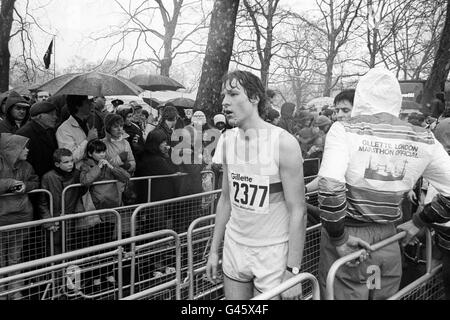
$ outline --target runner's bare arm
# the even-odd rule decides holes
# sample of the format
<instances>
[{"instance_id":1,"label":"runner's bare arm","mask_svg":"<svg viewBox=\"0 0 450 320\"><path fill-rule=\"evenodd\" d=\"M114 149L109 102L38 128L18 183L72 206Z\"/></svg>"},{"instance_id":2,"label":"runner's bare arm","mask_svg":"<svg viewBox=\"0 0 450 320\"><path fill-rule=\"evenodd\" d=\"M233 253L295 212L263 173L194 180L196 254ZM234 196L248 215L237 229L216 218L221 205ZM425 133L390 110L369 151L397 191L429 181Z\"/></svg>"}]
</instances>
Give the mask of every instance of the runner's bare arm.
<instances>
[{"instance_id":1,"label":"runner's bare arm","mask_svg":"<svg viewBox=\"0 0 450 320\"><path fill-rule=\"evenodd\" d=\"M219 257L218 255L220 246L224 238L225 228L230 218L231 212L231 206L229 194L228 175L228 169L226 164L223 164L223 170L222 191L217 207L216 212L215 225L213 237L211 244L207 266L206 270L209 281L216 282L217 280L217 270L219 262Z\"/></svg>"},{"instance_id":2,"label":"runner's bare arm","mask_svg":"<svg viewBox=\"0 0 450 320\"><path fill-rule=\"evenodd\" d=\"M287 265L290 267L300 267L302 259L306 232L306 208L304 190L304 182L302 160L301 151L298 143L292 135L288 134L282 134L280 141L280 157L279 164L280 172L287 208L290 215L289 232L289 247Z\"/></svg>"}]
</instances>

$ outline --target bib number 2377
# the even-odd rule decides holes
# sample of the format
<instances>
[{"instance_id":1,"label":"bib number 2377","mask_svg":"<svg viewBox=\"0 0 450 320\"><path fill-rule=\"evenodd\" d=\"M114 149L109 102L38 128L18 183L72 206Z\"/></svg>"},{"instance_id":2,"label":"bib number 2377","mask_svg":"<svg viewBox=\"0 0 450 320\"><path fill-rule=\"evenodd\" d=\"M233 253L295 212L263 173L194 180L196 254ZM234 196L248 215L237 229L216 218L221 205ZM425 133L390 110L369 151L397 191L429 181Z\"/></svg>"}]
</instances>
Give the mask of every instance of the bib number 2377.
<instances>
[{"instance_id":1,"label":"bib number 2377","mask_svg":"<svg viewBox=\"0 0 450 320\"><path fill-rule=\"evenodd\" d=\"M232 172L231 176L232 188L232 192L231 196L233 205L243 210L259 214L269 214L269 177L261 176L243 176L239 174L233 174Z\"/></svg>"}]
</instances>

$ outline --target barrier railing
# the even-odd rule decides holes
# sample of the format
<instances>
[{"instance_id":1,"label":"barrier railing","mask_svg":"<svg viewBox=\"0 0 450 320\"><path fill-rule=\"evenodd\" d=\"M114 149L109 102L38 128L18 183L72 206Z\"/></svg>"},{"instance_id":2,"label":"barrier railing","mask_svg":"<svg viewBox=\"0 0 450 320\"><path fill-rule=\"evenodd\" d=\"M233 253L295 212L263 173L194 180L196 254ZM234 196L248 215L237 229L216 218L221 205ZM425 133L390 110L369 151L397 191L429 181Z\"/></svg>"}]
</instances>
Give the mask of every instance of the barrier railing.
<instances>
[{"instance_id":1,"label":"barrier railing","mask_svg":"<svg viewBox=\"0 0 450 320\"><path fill-rule=\"evenodd\" d=\"M0 255L5 255L4 248L15 247L14 243L17 242L17 246L23 243L25 249L22 253L26 260L32 260L37 258L54 254L53 238L54 236L52 232L47 232L45 228L31 227L25 229L16 227L13 224L8 226L0 226L0 244L3 243L0 247ZM45 194L48 198L49 204L49 210L50 216L53 216L53 195L48 190L42 189L36 189L26 193L29 195ZM0 198L6 197L23 196L23 194L2 194Z\"/></svg>"},{"instance_id":2,"label":"barrier railing","mask_svg":"<svg viewBox=\"0 0 450 320\"><path fill-rule=\"evenodd\" d=\"M102 296L110 297L114 296L120 299L123 297L123 269L124 251L123 247L132 244L147 242L156 238L167 237L173 238L175 242L175 247L179 247L179 241L178 236L172 230L162 230L157 232L117 241L91 247L40 259L11 266L0 269L0 287L13 284L24 280L28 278L50 274L59 276L46 280L51 285L46 285L44 292L42 294L41 299L56 299L62 296L66 298L73 298L96 299ZM99 261L103 263L107 262L111 264L117 265L118 280L118 284L117 288L109 288L103 292L95 292L87 293L87 288L82 285L89 281L81 275L91 273ZM152 291L162 290L167 287L174 287L178 298L180 295L180 261L177 257L175 279L157 288L153 288ZM55 294L55 288L50 289L51 286L55 287L59 286L58 294ZM1 295L11 294L11 291L1 291ZM25 289L16 287L15 291L21 291ZM141 247L152 243L142 243ZM42 267L39 269L34 269L37 267ZM80 215L89 215L90 213ZM53 291L51 295L48 292Z\"/></svg>"},{"instance_id":3,"label":"barrier railing","mask_svg":"<svg viewBox=\"0 0 450 320\"><path fill-rule=\"evenodd\" d=\"M74 215L69 215L62 217L57 217L44 220L32 221L14 225L4 226L0 228L0 232L8 232L20 230L27 230L35 228L38 229L43 229L42 227L47 224L53 225L56 224L60 224L65 221L78 219L82 219L108 212L115 214L118 219L117 225L117 229L120 230L120 221L118 213L110 209L108 210L102 210L91 212L81 213ZM50 285L55 278L55 274L44 274L42 279L27 279L28 285L21 282L10 285L13 289L12 292L4 290L0 290L0 296L11 294L25 290L29 290L29 295L35 295L39 294L39 287L42 285ZM31 264L36 261L54 256L54 246L52 242L50 245L51 253L49 257L36 257L27 262ZM8 267L8 268L20 265L20 262ZM32 240L36 242L36 239Z\"/></svg>"},{"instance_id":4,"label":"barrier railing","mask_svg":"<svg viewBox=\"0 0 450 320\"><path fill-rule=\"evenodd\" d=\"M347 263L352 261L360 257L364 252L365 254L365 249L361 249L339 259L334 262L329 271L327 276L326 283L326 300L334 300L334 283L336 278L336 274L340 267ZM398 241L406 236L406 232L404 231L399 233L378 243L371 245L371 250L372 252L380 249L386 246Z\"/></svg>"},{"instance_id":5,"label":"barrier railing","mask_svg":"<svg viewBox=\"0 0 450 320\"><path fill-rule=\"evenodd\" d=\"M214 208L215 200L221 191L219 190L188 196L145 204L136 208L131 217L131 236L153 231L153 229L170 229L175 231L180 236L182 263L182 271L185 272L187 265L187 244L186 237L189 226L196 218L210 215ZM156 263L157 267L153 268L156 273L160 272L164 273L164 267L170 266L170 260L162 259L161 263ZM135 277L133 274L131 280L131 292L134 293ZM132 259L132 270L135 270L136 259ZM141 276L141 278L152 278L151 274ZM143 273L153 271L147 268L147 270L141 269ZM202 201L206 198L209 198L210 203Z\"/></svg>"},{"instance_id":6,"label":"barrier railing","mask_svg":"<svg viewBox=\"0 0 450 320\"><path fill-rule=\"evenodd\" d=\"M435 300L444 298L444 294L441 270L442 272L442 265L438 265L433 268L433 260L432 253L433 243L430 229L426 229L426 270L425 274L403 288L401 290L387 300Z\"/></svg>"},{"instance_id":7,"label":"barrier railing","mask_svg":"<svg viewBox=\"0 0 450 320\"><path fill-rule=\"evenodd\" d=\"M257 296L250 300L269 300L277 297L284 292L297 285L305 281L308 281L312 283L312 300L320 300L320 294L318 281L316 277L309 273L301 273L284 282L275 288Z\"/></svg>"},{"instance_id":8,"label":"barrier railing","mask_svg":"<svg viewBox=\"0 0 450 320\"><path fill-rule=\"evenodd\" d=\"M188 260L187 279L189 286L189 290L188 294L189 300L196 300L208 298L211 300L223 298L223 284L221 283L214 285L207 280L206 275L206 264L208 257L207 255L212 238L214 227L215 215L211 215L209 216L200 218L195 220L190 226L187 234ZM198 228L196 227L207 222L211 223Z\"/></svg>"}]
</instances>

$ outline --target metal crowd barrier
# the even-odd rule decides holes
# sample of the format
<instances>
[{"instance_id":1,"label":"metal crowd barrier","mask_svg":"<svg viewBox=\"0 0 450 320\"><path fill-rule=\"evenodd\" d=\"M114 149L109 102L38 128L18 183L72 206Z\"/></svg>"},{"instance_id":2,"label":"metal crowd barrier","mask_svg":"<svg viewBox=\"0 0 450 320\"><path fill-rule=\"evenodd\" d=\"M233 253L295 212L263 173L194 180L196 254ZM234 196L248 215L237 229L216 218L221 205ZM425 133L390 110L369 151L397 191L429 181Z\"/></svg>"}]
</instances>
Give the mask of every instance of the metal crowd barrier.
<instances>
[{"instance_id":1,"label":"metal crowd barrier","mask_svg":"<svg viewBox=\"0 0 450 320\"><path fill-rule=\"evenodd\" d=\"M188 265L187 278L189 285L189 300L219 300L224 298L223 285L222 281L216 284L210 283L206 277L206 265L214 228L214 224L215 214L209 216L200 218L194 221L189 228L187 236L188 246ZM301 270L306 273L310 273L317 279L320 254L321 225L317 225L307 229L304 251ZM303 286L302 291L303 299L310 299L314 294L314 284L308 282Z\"/></svg>"},{"instance_id":2,"label":"metal crowd barrier","mask_svg":"<svg viewBox=\"0 0 450 320\"><path fill-rule=\"evenodd\" d=\"M54 253L53 238L54 236L52 232L48 232L45 228L38 226L27 226L27 224L0 226L0 255L4 256L6 260L8 259L7 254L8 249L18 247L22 247L19 259L28 261L55 254ZM40 189L36 189L27 193L28 195L33 194L44 194L48 196L50 216L53 216L53 196L48 190ZM0 196L1 197L12 197L24 194L5 194Z\"/></svg>"},{"instance_id":3,"label":"metal crowd barrier","mask_svg":"<svg viewBox=\"0 0 450 320\"><path fill-rule=\"evenodd\" d=\"M206 265L210 246L212 239L214 229L215 215L212 215L200 218L195 220L190 226L187 234L188 256L188 260L187 279L189 287L188 300L198 300L202 299L215 300L223 298L223 283L213 284L206 278ZM208 224L204 224L207 222L211 222Z\"/></svg>"},{"instance_id":4,"label":"metal crowd barrier","mask_svg":"<svg viewBox=\"0 0 450 320\"><path fill-rule=\"evenodd\" d=\"M173 230L180 236L181 250L182 272L183 278L187 270L187 232L191 223L198 217L207 216L214 212L216 200L222 191L219 190L188 196L145 204L136 208L131 217L131 236L145 233L160 229L168 229ZM158 262L146 261L146 256L152 256L150 252L143 253L132 260L132 270L138 270L140 274L135 284L135 275L131 277L131 292L133 295L136 284L140 286L140 292L142 288L141 284L146 281L144 279L155 277L155 273L161 272L164 273L164 268L170 267L171 261L169 251L174 248L169 247L159 248L159 253L161 257ZM137 269L133 266L137 263L139 265ZM149 268L149 264L155 266Z\"/></svg>"},{"instance_id":5,"label":"metal crowd barrier","mask_svg":"<svg viewBox=\"0 0 450 320\"><path fill-rule=\"evenodd\" d=\"M121 299L124 295L123 274L124 247L139 242L147 242L156 238L167 237L173 238L175 242L175 246L179 248L179 241L178 236L172 230L162 230L157 232L95 246L16 265L0 269L0 287L7 285L13 286L25 281L25 279L40 276L47 276L47 281L44 289L40 296L42 300L69 299L73 298L86 299L97 299L101 297ZM91 279L87 276L82 275L93 273L101 262L103 268L105 264L117 266L117 271L118 279L117 286L105 288L100 292L94 292L88 288ZM177 299L180 295L180 262L177 255L176 270L174 273L175 279L169 281L162 286L152 288L153 292L169 287L175 287ZM11 291L2 291L0 295L11 294ZM23 291L23 288L16 288L15 291ZM80 214L85 217L92 213ZM152 243L145 243L140 246L149 245ZM59 221L56 217L53 221ZM34 269L37 267L42 267L39 269ZM135 254L131 251L130 255ZM47 275L51 275L50 279Z\"/></svg>"},{"instance_id":6,"label":"metal crowd barrier","mask_svg":"<svg viewBox=\"0 0 450 320\"><path fill-rule=\"evenodd\" d=\"M442 266L441 264L433 268L432 250L433 246L431 231L427 227L426 232L426 270L425 274L406 286L387 300L439 300L444 299L445 294L441 270L442 272Z\"/></svg>"},{"instance_id":7,"label":"metal crowd barrier","mask_svg":"<svg viewBox=\"0 0 450 320\"><path fill-rule=\"evenodd\" d=\"M301 282L307 281L311 282L312 286L312 300L320 300L320 293L318 279L309 273L301 273L290 279L281 284L275 288L269 291L259 295L250 300L268 300L276 298L284 292L297 285L303 283Z\"/></svg>"},{"instance_id":8,"label":"metal crowd barrier","mask_svg":"<svg viewBox=\"0 0 450 320\"><path fill-rule=\"evenodd\" d=\"M336 278L336 274L340 267L347 263L352 261L360 257L365 251L365 249L361 249L339 259L334 262L329 271L327 276L326 283L326 300L334 300L334 283ZM378 243L371 245L371 251L375 251L380 249L386 246L398 241L406 236L406 232L404 231L399 233Z\"/></svg>"}]
</instances>

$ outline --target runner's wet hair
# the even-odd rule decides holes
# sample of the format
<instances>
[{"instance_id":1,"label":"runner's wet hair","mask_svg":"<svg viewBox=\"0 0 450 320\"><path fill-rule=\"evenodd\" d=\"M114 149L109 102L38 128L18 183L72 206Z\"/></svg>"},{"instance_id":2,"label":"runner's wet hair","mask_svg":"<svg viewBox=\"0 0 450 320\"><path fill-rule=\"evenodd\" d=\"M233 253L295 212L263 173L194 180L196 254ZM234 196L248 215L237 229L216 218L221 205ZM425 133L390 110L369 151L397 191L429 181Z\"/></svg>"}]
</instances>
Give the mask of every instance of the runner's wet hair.
<instances>
[{"instance_id":1,"label":"runner's wet hair","mask_svg":"<svg viewBox=\"0 0 450 320\"><path fill-rule=\"evenodd\" d=\"M237 70L231 72L224 76L222 80L223 88L228 84L233 88L233 80L236 80L244 89L249 99L254 99L259 98L258 108L258 112L260 117L264 118L268 110L267 103L266 104L267 98L266 91L260 79L256 76L248 71L243 71Z\"/></svg>"}]
</instances>

